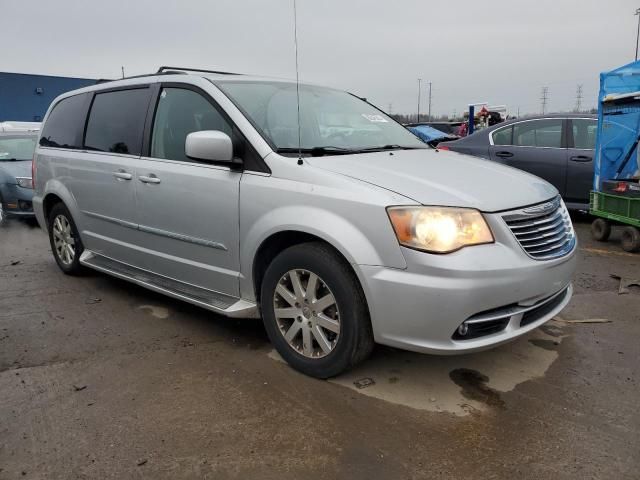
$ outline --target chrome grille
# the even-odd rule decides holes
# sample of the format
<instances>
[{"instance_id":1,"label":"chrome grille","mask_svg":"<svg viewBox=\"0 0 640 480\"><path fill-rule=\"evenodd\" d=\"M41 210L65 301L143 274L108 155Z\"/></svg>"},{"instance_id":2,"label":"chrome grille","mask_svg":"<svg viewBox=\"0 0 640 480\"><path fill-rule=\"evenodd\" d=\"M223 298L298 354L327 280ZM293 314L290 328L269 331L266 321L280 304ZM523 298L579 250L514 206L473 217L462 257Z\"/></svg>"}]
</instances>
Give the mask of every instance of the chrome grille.
<instances>
[{"instance_id":1,"label":"chrome grille","mask_svg":"<svg viewBox=\"0 0 640 480\"><path fill-rule=\"evenodd\" d=\"M556 258L566 255L574 248L576 242L575 235L568 212L561 199L557 197L551 201L517 210L504 213L502 217L511 231L514 235L525 252L531 257L538 260L544 260Z\"/></svg>"}]
</instances>

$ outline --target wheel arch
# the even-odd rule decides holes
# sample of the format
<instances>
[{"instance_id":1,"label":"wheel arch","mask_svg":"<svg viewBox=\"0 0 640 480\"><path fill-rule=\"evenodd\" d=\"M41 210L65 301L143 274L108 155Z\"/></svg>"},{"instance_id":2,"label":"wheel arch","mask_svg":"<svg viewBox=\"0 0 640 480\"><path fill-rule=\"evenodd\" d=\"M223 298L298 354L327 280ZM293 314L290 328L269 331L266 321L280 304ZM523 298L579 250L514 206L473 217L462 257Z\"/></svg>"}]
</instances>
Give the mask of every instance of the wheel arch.
<instances>
[{"instance_id":1,"label":"wheel arch","mask_svg":"<svg viewBox=\"0 0 640 480\"><path fill-rule=\"evenodd\" d=\"M397 268L406 268L406 262L394 236L382 231L376 239L369 236L376 235L376 229L367 233L359 227L359 221L350 220L330 210L306 205L288 205L264 212L256 218L251 215L241 215L240 236L240 290L242 298L251 301L257 300L259 292L255 289L260 286L261 274L267 259L271 258L288 246L307 241L321 241L333 248L351 267L366 293L366 286L358 265L384 265Z\"/></svg>"},{"instance_id":2,"label":"wheel arch","mask_svg":"<svg viewBox=\"0 0 640 480\"><path fill-rule=\"evenodd\" d=\"M48 220L50 213L54 206L58 203L64 203L63 199L55 193L48 193L43 199L43 212L46 220Z\"/></svg>"},{"instance_id":3,"label":"wheel arch","mask_svg":"<svg viewBox=\"0 0 640 480\"><path fill-rule=\"evenodd\" d=\"M251 270L252 287L256 301L260 301L260 289L264 275L272 259L276 257L279 253L292 246L305 243L316 242L322 243L330 248L345 261L360 282L358 274L353 267L353 263L347 257L343 252L329 241L313 233L301 230L291 230L284 230L273 233L264 239L260 244L255 253Z\"/></svg>"},{"instance_id":4,"label":"wheel arch","mask_svg":"<svg viewBox=\"0 0 640 480\"><path fill-rule=\"evenodd\" d=\"M46 184L42 198L42 211L44 218L45 225L47 225L49 214L56 203L62 203L66 206L80 231L79 223L80 217L76 201L70 191L57 179L51 179Z\"/></svg>"}]
</instances>

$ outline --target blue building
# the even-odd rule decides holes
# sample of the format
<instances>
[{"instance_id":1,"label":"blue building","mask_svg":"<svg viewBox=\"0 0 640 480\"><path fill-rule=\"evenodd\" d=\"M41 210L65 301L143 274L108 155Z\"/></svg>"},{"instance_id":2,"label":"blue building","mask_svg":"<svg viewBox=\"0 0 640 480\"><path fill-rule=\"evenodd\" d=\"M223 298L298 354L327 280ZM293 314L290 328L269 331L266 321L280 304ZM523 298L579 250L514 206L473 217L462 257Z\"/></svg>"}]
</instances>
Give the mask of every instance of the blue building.
<instances>
[{"instance_id":1,"label":"blue building","mask_svg":"<svg viewBox=\"0 0 640 480\"><path fill-rule=\"evenodd\" d=\"M41 121L52 101L59 95L65 92L97 83L96 79L66 77L0 72L0 121L23 121L36 122Z\"/></svg>"}]
</instances>

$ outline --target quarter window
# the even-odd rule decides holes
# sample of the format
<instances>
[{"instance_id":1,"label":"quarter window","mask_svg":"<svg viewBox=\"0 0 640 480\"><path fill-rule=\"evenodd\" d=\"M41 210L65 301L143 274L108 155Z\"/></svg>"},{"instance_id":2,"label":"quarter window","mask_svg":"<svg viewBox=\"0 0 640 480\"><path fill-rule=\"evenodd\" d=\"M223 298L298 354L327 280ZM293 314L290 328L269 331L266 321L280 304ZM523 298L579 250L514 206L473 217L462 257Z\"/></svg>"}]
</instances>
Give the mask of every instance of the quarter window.
<instances>
[{"instance_id":1,"label":"quarter window","mask_svg":"<svg viewBox=\"0 0 640 480\"><path fill-rule=\"evenodd\" d=\"M597 126L597 120L587 119L571 119L572 124L574 147L580 149L595 149Z\"/></svg>"},{"instance_id":2,"label":"quarter window","mask_svg":"<svg viewBox=\"0 0 640 480\"><path fill-rule=\"evenodd\" d=\"M86 104L87 100L86 93L65 98L60 101L54 106L45 123L40 140L40 145L46 147L51 147L75 149L80 149L82 144L82 132L86 117Z\"/></svg>"},{"instance_id":3,"label":"quarter window","mask_svg":"<svg viewBox=\"0 0 640 480\"><path fill-rule=\"evenodd\" d=\"M146 87L129 90L121 90L96 94L89 117L85 139L85 147L89 150L109 152L124 154L141 155L142 137L146 112L148 105L149 91Z\"/></svg>"},{"instance_id":4,"label":"quarter window","mask_svg":"<svg viewBox=\"0 0 640 480\"><path fill-rule=\"evenodd\" d=\"M161 92L156 110L151 143L151 157L158 158L185 161L189 160L185 153L185 143L187 135L193 132L205 130L214 130L221 131L232 137L233 129L229 123L211 103L201 95L191 90L179 88L164 88Z\"/></svg>"},{"instance_id":5,"label":"quarter window","mask_svg":"<svg viewBox=\"0 0 640 480\"><path fill-rule=\"evenodd\" d=\"M512 145L512 125L495 131L492 133L493 143L495 145Z\"/></svg>"},{"instance_id":6,"label":"quarter window","mask_svg":"<svg viewBox=\"0 0 640 480\"><path fill-rule=\"evenodd\" d=\"M517 146L544 147L551 147L558 148L562 147L562 119L545 119L543 120L538 120L518 123L513 126L513 144Z\"/></svg>"}]
</instances>

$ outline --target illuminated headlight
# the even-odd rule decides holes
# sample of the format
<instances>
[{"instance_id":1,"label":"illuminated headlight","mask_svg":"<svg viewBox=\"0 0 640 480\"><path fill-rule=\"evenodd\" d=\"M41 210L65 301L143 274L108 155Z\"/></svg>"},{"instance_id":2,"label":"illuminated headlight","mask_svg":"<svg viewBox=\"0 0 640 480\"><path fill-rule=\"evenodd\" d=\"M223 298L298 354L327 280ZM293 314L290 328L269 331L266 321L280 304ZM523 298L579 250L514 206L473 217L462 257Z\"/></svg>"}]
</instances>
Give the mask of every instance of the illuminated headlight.
<instances>
[{"instance_id":1,"label":"illuminated headlight","mask_svg":"<svg viewBox=\"0 0 640 480\"><path fill-rule=\"evenodd\" d=\"M493 236L485 220L480 212L474 209L449 207L389 207L387 211L400 245L432 253L450 253L466 246L490 243L494 242Z\"/></svg>"},{"instance_id":2,"label":"illuminated headlight","mask_svg":"<svg viewBox=\"0 0 640 480\"><path fill-rule=\"evenodd\" d=\"M33 189L33 185L32 178L30 177L16 177L17 184L21 187L31 189Z\"/></svg>"}]
</instances>

